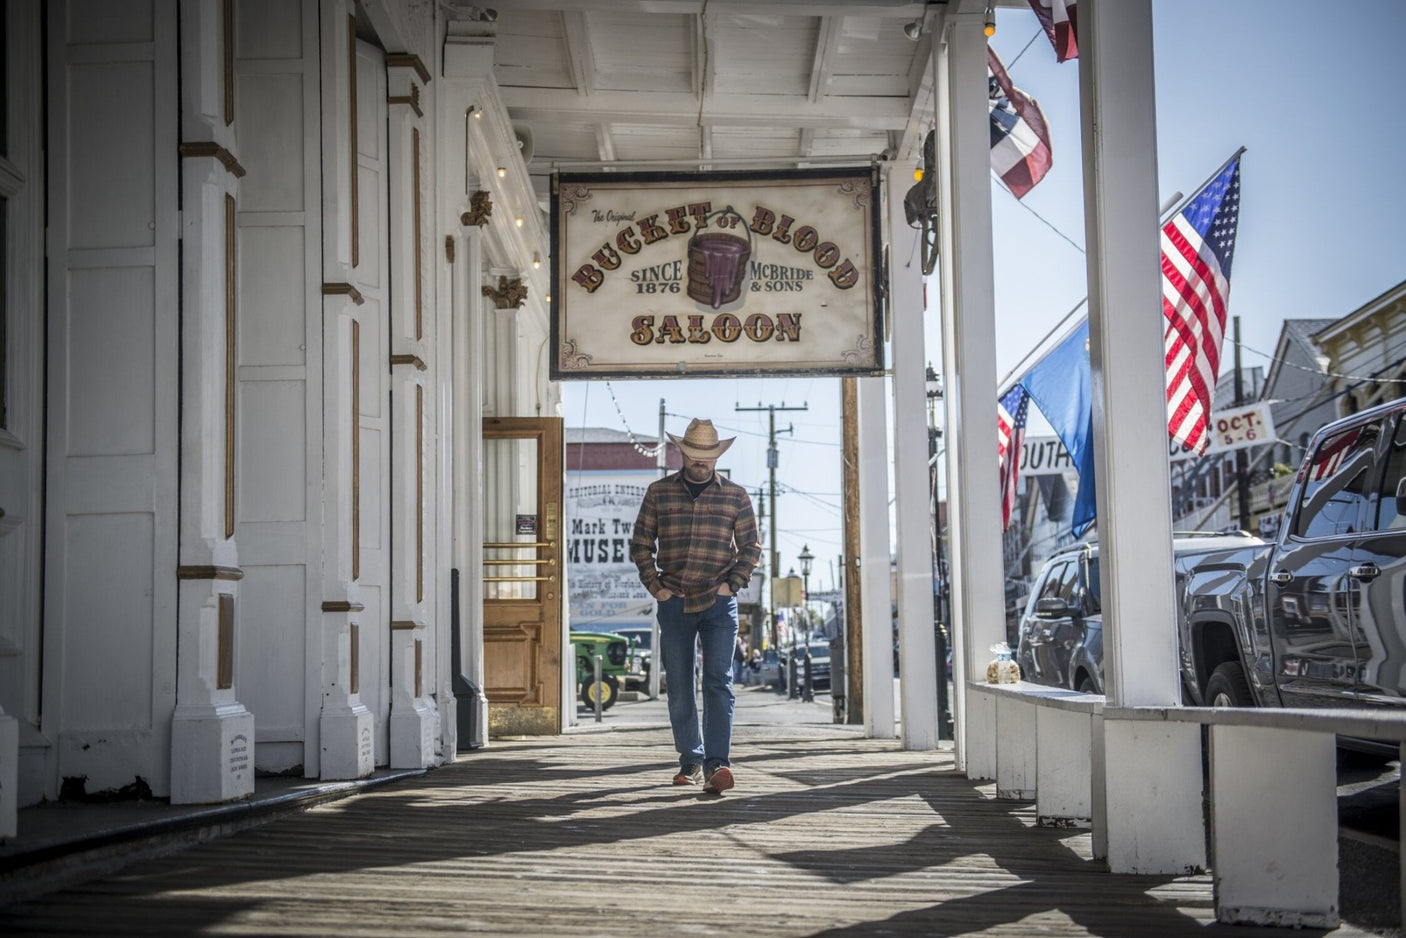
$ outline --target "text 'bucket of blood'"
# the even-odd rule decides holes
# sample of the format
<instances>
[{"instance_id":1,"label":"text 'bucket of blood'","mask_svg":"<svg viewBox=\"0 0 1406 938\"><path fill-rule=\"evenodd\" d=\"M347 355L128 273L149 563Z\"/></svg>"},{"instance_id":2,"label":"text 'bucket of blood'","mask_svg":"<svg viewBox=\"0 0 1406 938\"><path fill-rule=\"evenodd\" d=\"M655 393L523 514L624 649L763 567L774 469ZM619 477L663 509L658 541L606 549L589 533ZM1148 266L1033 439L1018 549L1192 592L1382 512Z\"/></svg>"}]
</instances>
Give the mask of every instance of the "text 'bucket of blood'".
<instances>
[{"instance_id":1,"label":"text 'bucket of blood'","mask_svg":"<svg viewBox=\"0 0 1406 938\"><path fill-rule=\"evenodd\" d=\"M751 256L750 229L747 229L748 239L722 232L695 233L690 239L688 247L688 296L699 303L708 304L714 309L736 301L740 295L748 262ZM717 213L720 227L745 223L741 216L729 207Z\"/></svg>"}]
</instances>

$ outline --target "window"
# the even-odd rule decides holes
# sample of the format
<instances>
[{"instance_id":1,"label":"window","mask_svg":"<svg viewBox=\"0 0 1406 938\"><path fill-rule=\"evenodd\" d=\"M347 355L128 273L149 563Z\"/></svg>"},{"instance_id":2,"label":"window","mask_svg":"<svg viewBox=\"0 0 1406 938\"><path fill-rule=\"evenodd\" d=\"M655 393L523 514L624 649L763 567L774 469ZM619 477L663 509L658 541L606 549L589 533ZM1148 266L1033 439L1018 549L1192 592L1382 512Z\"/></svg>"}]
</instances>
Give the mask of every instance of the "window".
<instances>
[{"instance_id":1,"label":"window","mask_svg":"<svg viewBox=\"0 0 1406 938\"><path fill-rule=\"evenodd\" d=\"M1375 529L1381 531L1406 529L1406 513L1399 511L1397 499L1399 494L1406 502L1406 419L1402 419L1398 425L1385 460L1385 468L1379 490Z\"/></svg>"},{"instance_id":2,"label":"window","mask_svg":"<svg viewBox=\"0 0 1406 938\"><path fill-rule=\"evenodd\" d=\"M1087 588L1085 605L1088 615L1098 614L1101 610L1101 596L1099 560L1096 555L1088 557L1085 568Z\"/></svg>"},{"instance_id":3,"label":"window","mask_svg":"<svg viewBox=\"0 0 1406 938\"><path fill-rule=\"evenodd\" d=\"M1293 534L1305 538L1329 537L1354 533L1359 529L1364 517L1375 447L1380 437L1380 424L1371 423L1349 428L1323 440L1300 471L1300 480L1303 484Z\"/></svg>"},{"instance_id":4,"label":"window","mask_svg":"<svg viewBox=\"0 0 1406 938\"><path fill-rule=\"evenodd\" d=\"M1062 563L1050 569L1042 585L1038 599L1053 598L1060 596L1063 577L1069 568L1069 563Z\"/></svg>"}]
</instances>

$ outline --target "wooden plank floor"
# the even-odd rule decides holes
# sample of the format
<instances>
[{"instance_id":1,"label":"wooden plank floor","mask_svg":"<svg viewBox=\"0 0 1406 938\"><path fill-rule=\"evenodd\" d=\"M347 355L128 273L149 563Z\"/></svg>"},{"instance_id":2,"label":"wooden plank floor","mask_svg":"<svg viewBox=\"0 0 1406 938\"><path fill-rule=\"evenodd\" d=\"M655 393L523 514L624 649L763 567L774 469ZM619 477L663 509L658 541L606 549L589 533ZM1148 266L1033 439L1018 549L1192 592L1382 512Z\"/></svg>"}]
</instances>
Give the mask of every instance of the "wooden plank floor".
<instances>
[{"instance_id":1,"label":"wooden plank floor","mask_svg":"<svg viewBox=\"0 0 1406 938\"><path fill-rule=\"evenodd\" d=\"M133 866L118 874L0 910L0 935L529 935L674 936L743 935L1280 936L1287 931L1214 925L1210 877L1113 877L1091 859L1088 833L1035 828L1032 806L995 801L994 786L971 783L953 770L950 754L902 752L893 742L858 739L852 727L739 727L734 759L739 787L721 798L668 784L676 761L666 729L642 728L501 743L422 776ZM1344 925L1334 936L1369 934Z\"/></svg>"}]
</instances>

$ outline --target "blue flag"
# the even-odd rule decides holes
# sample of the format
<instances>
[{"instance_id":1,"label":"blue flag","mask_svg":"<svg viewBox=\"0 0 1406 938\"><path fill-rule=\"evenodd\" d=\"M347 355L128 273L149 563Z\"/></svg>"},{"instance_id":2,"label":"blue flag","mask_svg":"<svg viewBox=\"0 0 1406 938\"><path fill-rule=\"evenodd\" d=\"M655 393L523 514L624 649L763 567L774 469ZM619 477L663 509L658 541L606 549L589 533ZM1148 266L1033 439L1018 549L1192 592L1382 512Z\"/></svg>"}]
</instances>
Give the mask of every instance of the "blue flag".
<instances>
[{"instance_id":1,"label":"blue flag","mask_svg":"<svg viewBox=\"0 0 1406 938\"><path fill-rule=\"evenodd\" d=\"M1082 324L1063 340L1022 378L1019 384L1024 387L1066 448L1079 475L1079 485L1072 516L1072 528L1074 536L1079 537L1094 523L1096 515L1096 494L1092 416L1091 370L1089 348L1089 326L1086 318Z\"/></svg>"}]
</instances>

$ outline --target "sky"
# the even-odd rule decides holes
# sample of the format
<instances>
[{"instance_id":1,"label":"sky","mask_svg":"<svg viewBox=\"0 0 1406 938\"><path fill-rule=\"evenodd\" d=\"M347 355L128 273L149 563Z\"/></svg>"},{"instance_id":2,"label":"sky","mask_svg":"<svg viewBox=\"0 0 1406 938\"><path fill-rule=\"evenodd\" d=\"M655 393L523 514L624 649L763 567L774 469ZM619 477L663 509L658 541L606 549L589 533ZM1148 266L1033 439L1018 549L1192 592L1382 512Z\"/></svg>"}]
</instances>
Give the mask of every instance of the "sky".
<instances>
[{"instance_id":1,"label":"sky","mask_svg":"<svg viewBox=\"0 0 1406 938\"><path fill-rule=\"evenodd\" d=\"M1342 317L1406 278L1406 172L1406 124L1396 107L1403 88L1398 46L1406 37L1406 2L1396 0L1153 0L1159 186L1164 202L1178 192L1188 197L1242 145L1242 202L1228 313L1241 319L1243 365L1268 366L1285 319ZM584 381L563 383L563 417L568 428L605 427L655 437L663 398L668 432L680 434L693 416L713 419L721 434L738 438L719 464L753 492L767 488L768 413L736 410L774 405L808 409L776 413L779 451L777 545L784 574L805 545L815 554L811 590L832 589L841 549L840 381L833 378L786 378ZM1077 62L1056 63L1052 48L1028 10L1000 8L993 44L1015 84L1039 101L1050 128L1054 167L1020 202L992 180L998 378L1004 379L1086 294ZM941 371L940 313L934 284L926 317L927 358ZM1036 417L1030 434L1049 433ZM1232 358L1228 339L1222 359Z\"/></svg>"}]
</instances>

